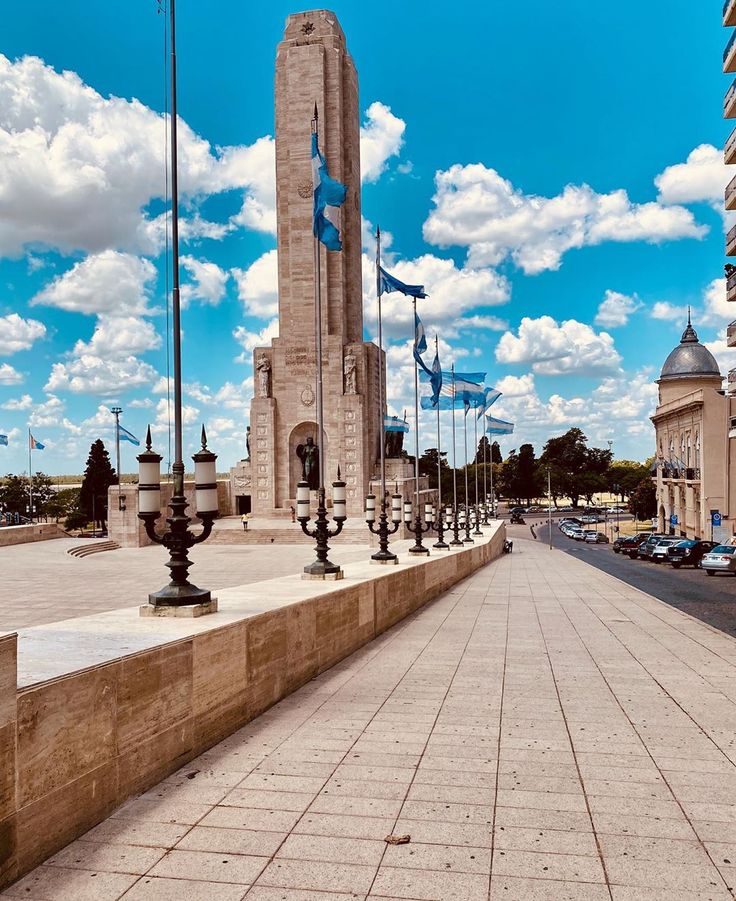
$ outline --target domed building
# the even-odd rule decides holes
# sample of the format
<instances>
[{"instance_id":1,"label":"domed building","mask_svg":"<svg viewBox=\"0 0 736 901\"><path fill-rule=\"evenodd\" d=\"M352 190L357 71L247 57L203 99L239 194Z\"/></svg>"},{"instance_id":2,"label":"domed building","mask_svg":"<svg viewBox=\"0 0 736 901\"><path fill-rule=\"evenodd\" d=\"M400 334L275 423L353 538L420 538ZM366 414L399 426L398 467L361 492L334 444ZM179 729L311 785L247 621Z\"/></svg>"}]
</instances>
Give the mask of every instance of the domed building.
<instances>
[{"instance_id":1,"label":"domed building","mask_svg":"<svg viewBox=\"0 0 736 901\"><path fill-rule=\"evenodd\" d=\"M729 433L734 400L722 390L723 378L713 354L699 340L688 311L688 321L679 343L666 358L658 380L659 402L652 419L656 433L656 482L659 531L690 538L726 540L735 532L728 517L731 510L731 492L734 491L733 508L736 513L736 485L732 490L730 472L736 473L736 451L730 451ZM721 513L721 526L712 526L712 511Z\"/></svg>"}]
</instances>

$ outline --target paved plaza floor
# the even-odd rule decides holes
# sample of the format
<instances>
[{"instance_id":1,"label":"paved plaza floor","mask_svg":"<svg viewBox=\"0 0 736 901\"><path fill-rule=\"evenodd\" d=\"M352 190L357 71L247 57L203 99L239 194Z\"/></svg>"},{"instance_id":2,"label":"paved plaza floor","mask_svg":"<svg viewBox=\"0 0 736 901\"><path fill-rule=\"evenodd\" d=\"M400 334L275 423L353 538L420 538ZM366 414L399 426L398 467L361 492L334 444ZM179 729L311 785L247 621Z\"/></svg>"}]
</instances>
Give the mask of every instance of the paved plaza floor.
<instances>
[{"instance_id":1,"label":"paved plaza floor","mask_svg":"<svg viewBox=\"0 0 736 901\"><path fill-rule=\"evenodd\" d=\"M736 871L736 640L570 556L530 541L517 541L514 553L490 565L323 675L114 815L5 892L3 897L50 901L241 901L343 901L368 898L449 901L717 901L733 897ZM387 836L411 836L406 844L387 843Z\"/></svg>"},{"instance_id":2,"label":"paved plaza floor","mask_svg":"<svg viewBox=\"0 0 736 901\"><path fill-rule=\"evenodd\" d=\"M169 554L161 547L123 548L80 558L69 556L68 550L89 542L65 538L0 548L0 588L3 594L0 609L0 632L44 624L147 602L149 592L158 590L168 582L169 574L165 564ZM189 577L195 584L214 590L255 582L297 572L314 557L314 544L305 538L304 544L286 545L228 545L204 544L191 550L190 557L194 562ZM365 546L344 545L334 549L332 556L338 562L348 562L366 557L372 552Z\"/></svg>"}]
</instances>

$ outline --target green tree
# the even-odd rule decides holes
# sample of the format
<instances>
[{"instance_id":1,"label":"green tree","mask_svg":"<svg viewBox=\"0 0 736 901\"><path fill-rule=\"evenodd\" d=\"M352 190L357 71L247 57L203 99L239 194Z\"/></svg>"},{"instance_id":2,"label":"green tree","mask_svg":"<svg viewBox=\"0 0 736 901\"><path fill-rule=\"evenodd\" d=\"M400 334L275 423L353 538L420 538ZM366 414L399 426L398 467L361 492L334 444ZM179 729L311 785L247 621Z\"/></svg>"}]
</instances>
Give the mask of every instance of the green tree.
<instances>
[{"instance_id":1,"label":"green tree","mask_svg":"<svg viewBox=\"0 0 736 901\"><path fill-rule=\"evenodd\" d=\"M9 474L4 478L0 488L0 510L4 513L18 514L25 516L29 501L29 489L27 476Z\"/></svg>"},{"instance_id":2,"label":"green tree","mask_svg":"<svg viewBox=\"0 0 736 901\"><path fill-rule=\"evenodd\" d=\"M487 436L482 436L478 444L474 461L475 464L482 465L486 462L492 462L492 452L489 440Z\"/></svg>"},{"instance_id":3,"label":"green tree","mask_svg":"<svg viewBox=\"0 0 736 901\"><path fill-rule=\"evenodd\" d=\"M631 494L641 481L649 476L649 469L647 465L635 461L621 460L612 464L608 470L607 483L607 488L623 500Z\"/></svg>"},{"instance_id":4,"label":"green tree","mask_svg":"<svg viewBox=\"0 0 736 901\"><path fill-rule=\"evenodd\" d=\"M428 477L430 487L435 487L437 483L437 448L426 448L419 460L419 474ZM443 504L445 506L449 500L451 503L451 496L453 480L452 476L453 472L447 461L447 453L443 451L440 454L441 488Z\"/></svg>"},{"instance_id":5,"label":"green tree","mask_svg":"<svg viewBox=\"0 0 736 901\"><path fill-rule=\"evenodd\" d=\"M116 474L114 469L111 465L109 455L101 439L97 439L91 446L80 491L79 508L89 521L94 521L104 529L106 527L107 499L108 488L116 482Z\"/></svg>"},{"instance_id":6,"label":"green tree","mask_svg":"<svg viewBox=\"0 0 736 901\"><path fill-rule=\"evenodd\" d=\"M53 494L45 506L45 513L49 516L54 517L57 522L61 519L69 516L73 511L78 510L80 489L66 488L58 491Z\"/></svg>"},{"instance_id":7,"label":"green tree","mask_svg":"<svg viewBox=\"0 0 736 901\"><path fill-rule=\"evenodd\" d=\"M518 458L517 484L515 486L514 496L525 499L529 502L543 493L540 474L532 443L527 443L520 446Z\"/></svg>"},{"instance_id":8,"label":"green tree","mask_svg":"<svg viewBox=\"0 0 736 901\"><path fill-rule=\"evenodd\" d=\"M611 451L597 448L588 448L586 435L579 428L573 428L561 436L549 439L546 443L540 461L542 467L550 467L552 494L556 506L558 497L566 496L571 499L573 506L577 506L581 496L585 496L590 501L595 493L606 488L606 477L611 461Z\"/></svg>"},{"instance_id":9,"label":"green tree","mask_svg":"<svg viewBox=\"0 0 736 901\"><path fill-rule=\"evenodd\" d=\"M502 464L503 461L500 448L498 441L494 441L491 446L491 462L494 464Z\"/></svg>"},{"instance_id":10,"label":"green tree","mask_svg":"<svg viewBox=\"0 0 736 901\"><path fill-rule=\"evenodd\" d=\"M631 494L629 500L629 507L632 513L641 520L652 518L656 513L656 489L653 481L649 478L642 479Z\"/></svg>"},{"instance_id":11,"label":"green tree","mask_svg":"<svg viewBox=\"0 0 736 901\"><path fill-rule=\"evenodd\" d=\"M511 450L503 464L497 482L503 495L508 498L513 499L520 503L521 497L518 492L519 486L519 459L515 450Z\"/></svg>"}]
</instances>

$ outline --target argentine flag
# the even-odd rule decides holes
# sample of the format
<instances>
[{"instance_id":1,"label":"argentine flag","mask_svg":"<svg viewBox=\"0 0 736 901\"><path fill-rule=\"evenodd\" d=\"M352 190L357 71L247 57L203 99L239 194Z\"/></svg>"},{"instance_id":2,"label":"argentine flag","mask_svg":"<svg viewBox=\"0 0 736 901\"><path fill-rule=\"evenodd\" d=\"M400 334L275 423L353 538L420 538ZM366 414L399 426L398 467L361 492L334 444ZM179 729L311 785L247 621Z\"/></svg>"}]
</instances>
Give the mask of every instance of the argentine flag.
<instances>
[{"instance_id":1,"label":"argentine flag","mask_svg":"<svg viewBox=\"0 0 736 901\"><path fill-rule=\"evenodd\" d=\"M140 446L140 441L130 432L123 427L119 425L119 436L120 440L127 441L136 446Z\"/></svg>"},{"instance_id":2,"label":"argentine flag","mask_svg":"<svg viewBox=\"0 0 736 901\"><path fill-rule=\"evenodd\" d=\"M514 424L503 420L488 416L487 419L487 424L486 433L499 435L508 434L512 434L514 430Z\"/></svg>"},{"instance_id":3,"label":"argentine flag","mask_svg":"<svg viewBox=\"0 0 736 901\"><path fill-rule=\"evenodd\" d=\"M345 201L347 190L346 186L333 179L328 173L326 164L319 150L317 132L312 132L312 139L313 213L313 235L326 246L328 250L338 251L342 249L338 225L339 220L337 210Z\"/></svg>"},{"instance_id":4,"label":"argentine flag","mask_svg":"<svg viewBox=\"0 0 736 901\"><path fill-rule=\"evenodd\" d=\"M399 432L408 433L409 429L408 423L403 419L401 419L397 416L384 415L384 430L387 432Z\"/></svg>"},{"instance_id":5,"label":"argentine flag","mask_svg":"<svg viewBox=\"0 0 736 901\"><path fill-rule=\"evenodd\" d=\"M420 298L425 298L429 296L424 291L424 285L409 285L402 282L400 280L386 272L383 267L379 267L380 281L380 289L381 293L389 293L397 291L405 295Z\"/></svg>"}]
</instances>

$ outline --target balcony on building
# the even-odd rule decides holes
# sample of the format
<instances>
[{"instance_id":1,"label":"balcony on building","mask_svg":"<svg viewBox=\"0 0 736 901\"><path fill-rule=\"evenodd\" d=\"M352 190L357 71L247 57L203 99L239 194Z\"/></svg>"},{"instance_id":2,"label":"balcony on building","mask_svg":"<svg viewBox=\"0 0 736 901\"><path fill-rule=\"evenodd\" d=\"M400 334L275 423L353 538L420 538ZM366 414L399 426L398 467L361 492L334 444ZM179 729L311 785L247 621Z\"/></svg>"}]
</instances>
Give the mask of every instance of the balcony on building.
<instances>
[{"instance_id":1,"label":"balcony on building","mask_svg":"<svg viewBox=\"0 0 736 901\"><path fill-rule=\"evenodd\" d=\"M724 98L724 104L723 115L725 119L736 118L736 78L728 88Z\"/></svg>"},{"instance_id":2,"label":"balcony on building","mask_svg":"<svg viewBox=\"0 0 736 901\"><path fill-rule=\"evenodd\" d=\"M732 369L728 374L727 378L728 394L731 395L736 394L736 369Z\"/></svg>"},{"instance_id":3,"label":"balcony on building","mask_svg":"<svg viewBox=\"0 0 736 901\"><path fill-rule=\"evenodd\" d=\"M727 301L731 302L736 300L736 270L730 275L729 275L726 281L727 289Z\"/></svg>"},{"instance_id":4,"label":"balcony on building","mask_svg":"<svg viewBox=\"0 0 736 901\"><path fill-rule=\"evenodd\" d=\"M732 347L736 347L736 321L732 321L727 327L727 346Z\"/></svg>"},{"instance_id":5,"label":"balcony on building","mask_svg":"<svg viewBox=\"0 0 736 901\"><path fill-rule=\"evenodd\" d=\"M736 256L736 225L728 231L726 238L726 256Z\"/></svg>"},{"instance_id":6,"label":"balcony on building","mask_svg":"<svg viewBox=\"0 0 736 901\"><path fill-rule=\"evenodd\" d=\"M736 25L736 0L725 0L723 7L723 26L731 26Z\"/></svg>"},{"instance_id":7,"label":"balcony on building","mask_svg":"<svg viewBox=\"0 0 736 901\"><path fill-rule=\"evenodd\" d=\"M724 149L724 162L727 164L731 164L736 163L736 129L734 129L727 140Z\"/></svg>"},{"instance_id":8,"label":"balcony on building","mask_svg":"<svg viewBox=\"0 0 736 901\"><path fill-rule=\"evenodd\" d=\"M725 190L725 205L727 210L731 210L736 209L736 177L734 177L727 186Z\"/></svg>"},{"instance_id":9,"label":"balcony on building","mask_svg":"<svg viewBox=\"0 0 736 901\"><path fill-rule=\"evenodd\" d=\"M724 73L736 73L736 31L733 32L729 40L724 51L723 58L723 69Z\"/></svg>"},{"instance_id":10,"label":"balcony on building","mask_svg":"<svg viewBox=\"0 0 736 901\"><path fill-rule=\"evenodd\" d=\"M700 469L696 468L681 466L674 463L667 462L662 465L662 480L683 481L693 482L700 481L701 476Z\"/></svg>"}]
</instances>

